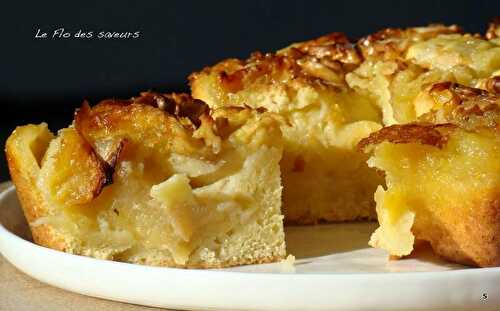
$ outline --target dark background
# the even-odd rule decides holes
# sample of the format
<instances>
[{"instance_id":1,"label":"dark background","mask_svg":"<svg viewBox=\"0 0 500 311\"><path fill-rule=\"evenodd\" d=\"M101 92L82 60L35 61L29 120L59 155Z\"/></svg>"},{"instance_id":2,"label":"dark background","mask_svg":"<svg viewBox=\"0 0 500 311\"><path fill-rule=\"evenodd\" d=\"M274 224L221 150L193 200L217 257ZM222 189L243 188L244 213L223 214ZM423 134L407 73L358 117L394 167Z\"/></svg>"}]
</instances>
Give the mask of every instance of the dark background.
<instances>
[{"instance_id":1,"label":"dark background","mask_svg":"<svg viewBox=\"0 0 500 311\"><path fill-rule=\"evenodd\" d=\"M310 1L263 1L70 1L58 3L27 2L19 1L1 6L0 31L1 35L0 48L0 141L2 145L16 125L46 121L54 131L71 123L73 110L85 99L95 102L107 97L130 97L143 90L170 91L188 91L186 77L193 71L228 57L245 57L255 50L272 51L294 42L313 38L332 31L343 31L354 39L383 28L423 25L434 22L462 25L467 31L483 33L489 20L500 13L500 1ZM50 39L53 30L61 27L72 33L83 31L94 31L94 37L100 31L132 32L140 31L140 39ZM3 151L0 157L0 181L8 178ZM49 39L34 39L38 28L49 33Z\"/></svg>"}]
</instances>

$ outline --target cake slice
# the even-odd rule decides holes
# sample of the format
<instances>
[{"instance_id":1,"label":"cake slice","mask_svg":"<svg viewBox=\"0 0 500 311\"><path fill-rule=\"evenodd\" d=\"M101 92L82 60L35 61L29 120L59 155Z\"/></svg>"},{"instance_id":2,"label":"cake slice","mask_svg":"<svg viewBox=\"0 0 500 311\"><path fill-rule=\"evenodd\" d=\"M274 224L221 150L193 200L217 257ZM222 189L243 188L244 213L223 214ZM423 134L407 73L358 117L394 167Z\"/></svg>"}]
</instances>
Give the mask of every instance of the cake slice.
<instances>
[{"instance_id":1,"label":"cake slice","mask_svg":"<svg viewBox=\"0 0 500 311\"><path fill-rule=\"evenodd\" d=\"M35 241L41 245L74 254L140 264L189 268L214 268L276 261L285 257L283 218L280 211L281 200L280 161L282 153L282 140L279 124L272 114L244 108L228 108L209 113L208 107L202 102L184 94L172 94L142 93L139 97L128 100L106 100L91 108L86 102L76 113L73 125L61 130L56 137L49 131L46 124L21 126L14 131L7 141L6 150L11 175Z\"/></svg>"},{"instance_id":2,"label":"cake slice","mask_svg":"<svg viewBox=\"0 0 500 311\"><path fill-rule=\"evenodd\" d=\"M385 173L387 187L379 186L375 194L377 215L380 226L371 237L370 245L387 250L391 255L398 256L410 255L417 240L429 241L436 254L455 262L483 267L500 265L500 97L482 90L447 82L434 85L423 98L434 101L432 110L421 117L420 122L386 127L360 142L361 148L372 155L369 161L369 165Z\"/></svg>"}]
</instances>

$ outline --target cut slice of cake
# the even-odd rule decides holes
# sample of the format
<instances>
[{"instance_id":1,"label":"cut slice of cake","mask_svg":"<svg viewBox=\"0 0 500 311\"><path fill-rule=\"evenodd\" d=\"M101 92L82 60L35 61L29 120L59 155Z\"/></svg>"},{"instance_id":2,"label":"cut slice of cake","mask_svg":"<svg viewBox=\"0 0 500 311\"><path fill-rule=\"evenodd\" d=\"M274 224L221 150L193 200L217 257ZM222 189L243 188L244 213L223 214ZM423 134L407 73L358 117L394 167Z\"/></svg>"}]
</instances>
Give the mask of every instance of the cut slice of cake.
<instances>
[{"instance_id":1,"label":"cut slice of cake","mask_svg":"<svg viewBox=\"0 0 500 311\"><path fill-rule=\"evenodd\" d=\"M404 256L411 253L417 240L427 241L438 255L459 263L484 267L500 265L500 97L479 89L470 88L451 83L439 83L429 89L426 98L434 100L433 109L421 117L420 122L386 127L360 142L361 149L372 154L369 165L385 173L387 187L379 186L375 194L377 214L380 226L371 237L370 244L375 247L386 249L391 255Z\"/></svg>"},{"instance_id":2,"label":"cut slice of cake","mask_svg":"<svg viewBox=\"0 0 500 311\"><path fill-rule=\"evenodd\" d=\"M244 108L221 109L211 114L204 103L183 94L170 94L142 93L139 97L128 100L106 100L91 108L86 103L77 112L72 126L62 129L55 137L44 124L18 127L8 139L6 149L10 172L35 241L41 245L70 253L133 263L190 268L209 268L278 261L286 256L282 217L280 210L281 200L280 161L282 153L282 140L279 124L272 114Z\"/></svg>"}]
</instances>

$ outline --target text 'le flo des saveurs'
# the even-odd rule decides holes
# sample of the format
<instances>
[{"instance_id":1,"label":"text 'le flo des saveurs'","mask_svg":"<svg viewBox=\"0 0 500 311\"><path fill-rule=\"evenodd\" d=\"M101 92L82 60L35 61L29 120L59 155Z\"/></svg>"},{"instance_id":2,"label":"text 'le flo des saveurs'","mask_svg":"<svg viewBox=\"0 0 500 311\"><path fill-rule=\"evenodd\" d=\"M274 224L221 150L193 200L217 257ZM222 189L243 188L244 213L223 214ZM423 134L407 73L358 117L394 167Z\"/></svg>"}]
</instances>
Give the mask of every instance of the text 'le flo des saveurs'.
<instances>
[{"instance_id":1,"label":"text 'le flo des saveurs'","mask_svg":"<svg viewBox=\"0 0 500 311\"><path fill-rule=\"evenodd\" d=\"M35 35L35 39L66 39L73 38L90 39L94 38L101 39L135 39L139 38L141 34L140 31L130 32L100 31L85 31L80 29L74 32L66 30L65 28L58 28L52 31L48 32L38 28Z\"/></svg>"}]
</instances>

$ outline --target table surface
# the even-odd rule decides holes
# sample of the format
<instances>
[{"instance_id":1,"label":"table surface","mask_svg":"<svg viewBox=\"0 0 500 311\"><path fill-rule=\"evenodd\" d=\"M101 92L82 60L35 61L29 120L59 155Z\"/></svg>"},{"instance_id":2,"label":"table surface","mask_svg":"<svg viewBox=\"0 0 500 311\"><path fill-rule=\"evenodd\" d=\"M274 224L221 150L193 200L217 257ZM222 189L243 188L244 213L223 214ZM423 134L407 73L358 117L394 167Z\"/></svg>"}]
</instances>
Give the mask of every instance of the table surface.
<instances>
[{"instance_id":1,"label":"table surface","mask_svg":"<svg viewBox=\"0 0 500 311\"><path fill-rule=\"evenodd\" d=\"M4 257L0 255L0 311L22 311L26 310L49 311L70 310L87 311L95 310L104 311L112 311L116 310L131 311L158 310L158 309L105 300L86 296L56 288L38 281L21 272L8 262ZM9 183L0 183L0 191L4 189Z\"/></svg>"},{"instance_id":2,"label":"table surface","mask_svg":"<svg viewBox=\"0 0 500 311\"><path fill-rule=\"evenodd\" d=\"M128 311L160 310L155 308L145 307L105 300L86 296L70 292L47 285L38 281L19 271L0 255L0 311L22 311L27 310L48 311L71 310L92 311L96 310L109 311L119 310Z\"/></svg>"}]
</instances>

